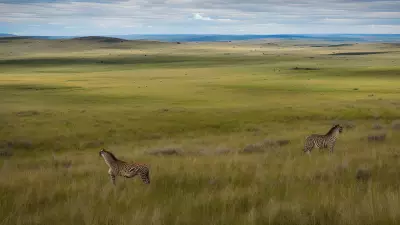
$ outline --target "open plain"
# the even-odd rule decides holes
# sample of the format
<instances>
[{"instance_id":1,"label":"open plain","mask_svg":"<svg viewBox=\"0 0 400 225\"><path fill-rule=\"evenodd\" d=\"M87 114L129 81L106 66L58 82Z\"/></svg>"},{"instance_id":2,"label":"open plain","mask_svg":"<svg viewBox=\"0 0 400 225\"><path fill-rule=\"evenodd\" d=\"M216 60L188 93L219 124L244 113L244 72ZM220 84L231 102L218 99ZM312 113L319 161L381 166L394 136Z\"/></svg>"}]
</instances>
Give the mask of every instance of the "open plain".
<instances>
[{"instance_id":1,"label":"open plain","mask_svg":"<svg viewBox=\"0 0 400 225\"><path fill-rule=\"evenodd\" d=\"M252 224L400 224L400 44L362 43L339 44L323 42L269 40L201 43L167 43L151 41L129 41L110 38L91 37L69 40L44 40L21 38L0 38L0 225L36 224L40 225L161 224L219 225ZM117 177L115 188L111 183L107 173L108 168L98 153L104 147L124 161L150 164L151 185L142 184L139 178L129 179ZM314 149L309 156L302 152L305 137L311 133L325 134L337 122L344 126L333 153Z\"/></svg>"}]
</instances>

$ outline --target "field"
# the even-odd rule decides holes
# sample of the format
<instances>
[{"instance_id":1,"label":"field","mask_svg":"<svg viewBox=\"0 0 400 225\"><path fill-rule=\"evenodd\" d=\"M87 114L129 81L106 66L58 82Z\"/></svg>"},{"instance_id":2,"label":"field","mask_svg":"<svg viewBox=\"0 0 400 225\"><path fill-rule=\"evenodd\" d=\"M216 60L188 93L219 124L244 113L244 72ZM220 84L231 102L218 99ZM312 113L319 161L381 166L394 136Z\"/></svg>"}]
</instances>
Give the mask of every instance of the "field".
<instances>
[{"instance_id":1,"label":"field","mask_svg":"<svg viewBox=\"0 0 400 225\"><path fill-rule=\"evenodd\" d=\"M115 224L199 224L305 224L400 224L400 115L400 45L369 43L341 44L274 40L210 43L169 43L93 38L74 40L44 40L5 38L0 40L0 224L76 225ZM104 147L125 161L147 163L151 168L151 185L142 184L139 178L128 179L118 177L114 188L107 174L108 168L97 152ZM309 156L302 152L304 137L312 133L325 134L336 122L345 126L333 153L314 149ZM176 154L163 155L154 152Z\"/></svg>"}]
</instances>

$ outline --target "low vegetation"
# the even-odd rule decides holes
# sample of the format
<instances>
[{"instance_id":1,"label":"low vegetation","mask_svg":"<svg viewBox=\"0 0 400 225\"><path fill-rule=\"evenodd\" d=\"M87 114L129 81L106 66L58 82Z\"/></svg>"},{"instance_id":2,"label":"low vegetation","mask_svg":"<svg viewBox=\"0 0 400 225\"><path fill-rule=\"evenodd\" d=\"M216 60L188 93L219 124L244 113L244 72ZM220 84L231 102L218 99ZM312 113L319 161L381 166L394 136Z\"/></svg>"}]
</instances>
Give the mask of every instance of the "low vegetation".
<instances>
[{"instance_id":1,"label":"low vegetation","mask_svg":"<svg viewBox=\"0 0 400 225\"><path fill-rule=\"evenodd\" d=\"M399 46L389 46L382 44L339 44L326 43L316 48L310 43L291 41L270 43L266 42L172 43L137 41L106 40L97 37L83 40L62 40L8 39L0 44L0 225L36 224L40 225L65 224L99 225L104 224L308 224L398 224L400 220L400 128L400 88ZM107 167L98 153L103 147L125 161L147 163L150 167L151 185L143 185L139 179L119 179L115 188L107 175ZM308 155L302 153L304 137L312 133L326 133L338 121L345 127L338 140L333 154L315 149Z\"/></svg>"}]
</instances>

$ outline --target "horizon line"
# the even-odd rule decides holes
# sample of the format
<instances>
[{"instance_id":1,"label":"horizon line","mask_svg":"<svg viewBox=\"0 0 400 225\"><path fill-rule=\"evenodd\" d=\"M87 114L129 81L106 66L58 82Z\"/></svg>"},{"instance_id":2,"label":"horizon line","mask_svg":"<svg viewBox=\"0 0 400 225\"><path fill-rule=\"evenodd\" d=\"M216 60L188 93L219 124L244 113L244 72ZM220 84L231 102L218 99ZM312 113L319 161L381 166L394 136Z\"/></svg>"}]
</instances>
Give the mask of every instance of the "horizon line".
<instances>
[{"instance_id":1,"label":"horizon line","mask_svg":"<svg viewBox=\"0 0 400 225\"><path fill-rule=\"evenodd\" d=\"M287 33L265 34L255 34L251 33L241 34L229 34L207 33L170 33L166 34L160 33L149 33L127 34L101 34L79 35L27 35L22 35L11 33L0 33L1 34L11 35L23 37L28 37L32 36L37 37L46 37L50 36L55 37L75 37L96 36L118 36L139 35L166 35L164 36L173 35L208 35L225 36L223 35L238 36L250 35L259 36L266 36L287 35L295 36L298 35L351 35L400 35L400 33L303 33L293 34Z\"/></svg>"}]
</instances>

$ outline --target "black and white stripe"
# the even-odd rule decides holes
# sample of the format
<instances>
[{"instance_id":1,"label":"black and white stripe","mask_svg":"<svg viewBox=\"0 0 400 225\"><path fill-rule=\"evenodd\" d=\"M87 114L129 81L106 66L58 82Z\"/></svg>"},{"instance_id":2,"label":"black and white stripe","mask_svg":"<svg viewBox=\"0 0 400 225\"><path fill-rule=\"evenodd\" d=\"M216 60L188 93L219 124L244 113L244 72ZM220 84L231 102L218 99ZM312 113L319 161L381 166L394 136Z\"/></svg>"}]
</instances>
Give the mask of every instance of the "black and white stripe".
<instances>
[{"instance_id":1,"label":"black and white stripe","mask_svg":"<svg viewBox=\"0 0 400 225\"><path fill-rule=\"evenodd\" d=\"M105 161L105 162L109 167L108 173L110 177L113 184L115 185L115 182L116 176L122 176L128 178L132 178L136 176L137 175L139 175L143 183L148 184L150 184L149 167L146 165L134 163L128 163L118 159L110 152L103 149L99 152L100 157L101 155Z\"/></svg>"},{"instance_id":2,"label":"black and white stripe","mask_svg":"<svg viewBox=\"0 0 400 225\"><path fill-rule=\"evenodd\" d=\"M312 134L306 137L305 143L304 146L304 152L310 153L311 152L313 148L323 149L327 148L331 152L333 152L337 138L342 131L343 130L342 126L341 126L337 124L332 127L327 133L323 135L319 134Z\"/></svg>"}]
</instances>

